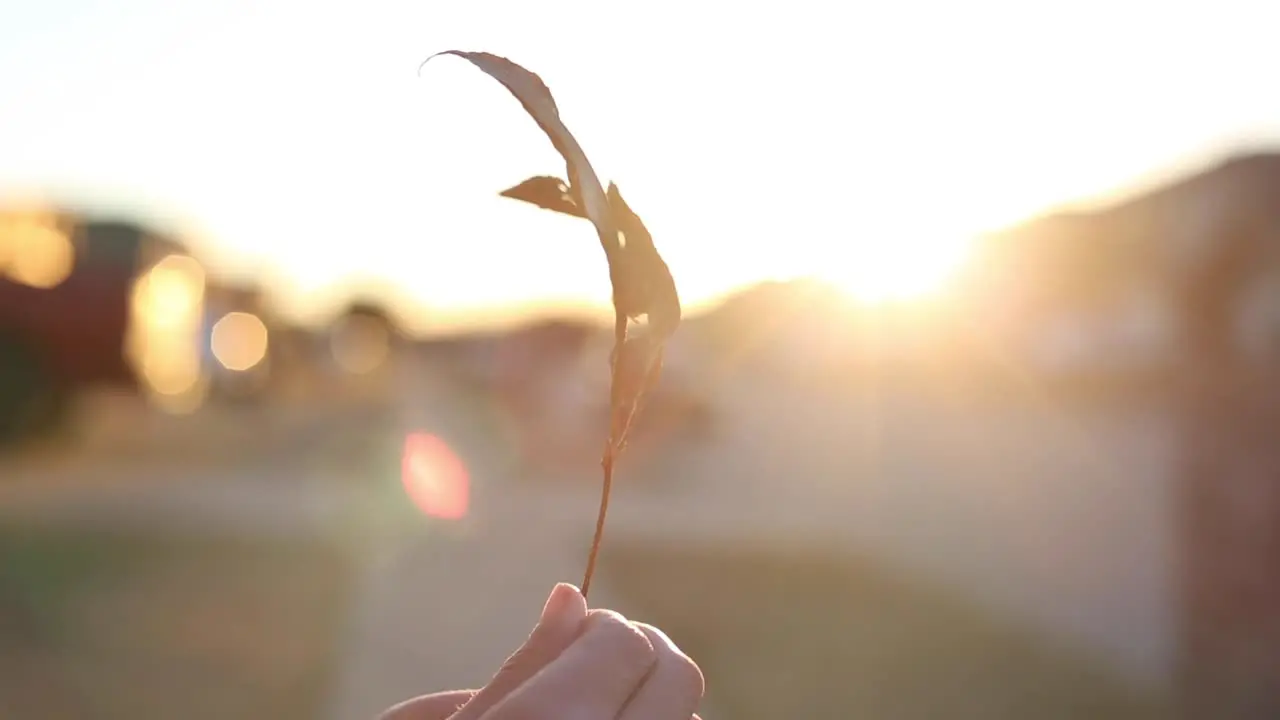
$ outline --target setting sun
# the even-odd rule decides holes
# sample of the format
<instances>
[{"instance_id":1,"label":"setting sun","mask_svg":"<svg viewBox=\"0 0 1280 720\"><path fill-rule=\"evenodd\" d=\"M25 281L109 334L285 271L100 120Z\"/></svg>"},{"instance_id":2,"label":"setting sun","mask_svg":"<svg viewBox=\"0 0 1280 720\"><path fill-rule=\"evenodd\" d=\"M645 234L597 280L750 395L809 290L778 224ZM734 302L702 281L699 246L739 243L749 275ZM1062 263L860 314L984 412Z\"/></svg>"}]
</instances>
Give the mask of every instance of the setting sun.
<instances>
[{"instance_id":1,"label":"setting sun","mask_svg":"<svg viewBox=\"0 0 1280 720\"><path fill-rule=\"evenodd\" d=\"M838 287L854 300L869 303L922 299L939 292L958 269L965 256L968 242L944 240L931 242L895 241L872 246L854 247L841 254L833 253L831 258L817 269L817 276Z\"/></svg>"}]
</instances>

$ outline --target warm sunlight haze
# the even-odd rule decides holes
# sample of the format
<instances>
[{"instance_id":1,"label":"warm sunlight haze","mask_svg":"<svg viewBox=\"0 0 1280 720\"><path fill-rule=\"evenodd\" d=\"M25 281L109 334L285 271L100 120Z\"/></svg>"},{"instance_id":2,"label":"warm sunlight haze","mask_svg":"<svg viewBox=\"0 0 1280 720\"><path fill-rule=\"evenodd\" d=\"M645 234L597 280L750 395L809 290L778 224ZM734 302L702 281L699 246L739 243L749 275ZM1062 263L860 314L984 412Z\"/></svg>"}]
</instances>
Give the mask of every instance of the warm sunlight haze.
<instances>
[{"instance_id":1,"label":"warm sunlight haze","mask_svg":"<svg viewBox=\"0 0 1280 720\"><path fill-rule=\"evenodd\" d=\"M422 718L467 715L604 719L1280 720L1280 32L1280 0L979 0L823 1L525 0L0 0L0 719ZM623 611L630 630L595 632L603 609Z\"/></svg>"},{"instance_id":2,"label":"warm sunlight haze","mask_svg":"<svg viewBox=\"0 0 1280 720\"><path fill-rule=\"evenodd\" d=\"M1005 1L838 7L814 2L746 6L680 5L678 24L668 21L675 6L584 3L484 5L384 0L344 7L288 0L181 3L135 0L104 6L79 0L0 9L0 194L44 197L154 218L192 240L212 271L263 279L286 315L304 320L332 310L334 292L354 284L386 286L416 308L408 317L417 326L520 308L608 306L604 259L588 225L497 197L497 191L533 174L565 171L546 139L504 90L461 59L439 58L416 72L429 53L452 48L486 50L507 56L542 74L597 168L620 183L656 237L687 304L696 306L756 280L816 274L868 301L928 295L962 261L970 238L1059 204L1092 200L1158 180L1237 146L1276 138L1280 95L1260 92L1232 68L1264 66L1278 12L1265 3L1231 2L1212 7L1094 0L1046 9Z\"/></svg>"}]
</instances>

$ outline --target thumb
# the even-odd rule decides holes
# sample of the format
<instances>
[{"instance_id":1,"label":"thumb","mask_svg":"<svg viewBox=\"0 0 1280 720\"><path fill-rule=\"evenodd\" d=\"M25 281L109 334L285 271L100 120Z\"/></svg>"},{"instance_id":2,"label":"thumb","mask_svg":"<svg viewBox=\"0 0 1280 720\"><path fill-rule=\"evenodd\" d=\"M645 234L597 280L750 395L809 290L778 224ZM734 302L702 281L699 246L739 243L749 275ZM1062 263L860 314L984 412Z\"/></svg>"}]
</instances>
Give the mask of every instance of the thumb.
<instances>
[{"instance_id":1,"label":"thumb","mask_svg":"<svg viewBox=\"0 0 1280 720\"><path fill-rule=\"evenodd\" d=\"M555 659L577 638L587 613L586 601L579 590L572 585L561 583L552 590L537 624L524 644L509 657L490 682L453 716L451 720L476 720Z\"/></svg>"}]
</instances>

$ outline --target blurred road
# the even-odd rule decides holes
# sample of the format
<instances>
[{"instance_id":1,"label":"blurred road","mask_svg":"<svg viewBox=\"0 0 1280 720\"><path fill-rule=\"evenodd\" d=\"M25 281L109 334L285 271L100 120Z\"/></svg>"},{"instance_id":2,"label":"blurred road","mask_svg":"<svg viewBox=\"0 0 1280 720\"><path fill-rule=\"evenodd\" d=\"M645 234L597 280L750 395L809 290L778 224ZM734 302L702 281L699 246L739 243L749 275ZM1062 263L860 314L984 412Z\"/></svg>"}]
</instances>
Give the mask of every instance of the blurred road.
<instances>
[{"instance_id":1,"label":"blurred road","mask_svg":"<svg viewBox=\"0 0 1280 720\"><path fill-rule=\"evenodd\" d=\"M871 557L979 601L1013 624L1089 653L1138 684L1161 686L1173 652L1167 429L1155 413L1109 409L1089 415L1042 403L983 408L900 392L896 397L846 396L787 387L771 393L747 377L725 377L718 393L716 441L671 445L652 462L624 459L611 508L603 563L608 564L608 545L825 550ZM365 586L364 613L353 628L352 663L334 701L335 718L366 716L392 699L433 687L475 686L524 638L553 580L578 581L599 497L594 464L558 482L539 482L493 446L494 431L475 420L475 403L418 372L410 397L424 398L425 415L402 414L405 428L437 428L472 469L473 509L466 523L383 522ZM605 582L593 589L593 603L634 612Z\"/></svg>"},{"instance_id":2,"label":"blurred road","mask_svg":"<svg viewBox=\"0 0 1280 720\"><path fill-rule=\"evenodd\" d=\"M1160 423L1140 414L1109 411L1089 417L1052 407L976 408L928 398L845 397L793 388L770 390L746 378L726 378L718 393L717 439L704 445L673 445L645 468L632 456L622 463L605 542L622 544L841 549L852 554L868 554L973 596L1020 624L1096 652L1139 681L1159 683L1171 653L1167 492L1167 436ZM597 469L592 462L553 483L532 476L500 441L501 430L478 399L423 368L410 368L398 379L392 403L308 437L282 456L175 476L173 465L133 466L128 476L61 483L45 490L22 482L0 492L0 514L79 524L141 524L242 534L315 533L341 538L361 554L363 571L330 704L332 718L370 717L394 702L433 689L478 686L524 638L554 581L579 582L598 501ZM443 439L464 462L470 476L470 512L459 522L426 518L413 507L400 483L400 452L406 432L428 431ZM604 581L593 587L592 603L634 612Z\"/></svg>"}]
</instances>

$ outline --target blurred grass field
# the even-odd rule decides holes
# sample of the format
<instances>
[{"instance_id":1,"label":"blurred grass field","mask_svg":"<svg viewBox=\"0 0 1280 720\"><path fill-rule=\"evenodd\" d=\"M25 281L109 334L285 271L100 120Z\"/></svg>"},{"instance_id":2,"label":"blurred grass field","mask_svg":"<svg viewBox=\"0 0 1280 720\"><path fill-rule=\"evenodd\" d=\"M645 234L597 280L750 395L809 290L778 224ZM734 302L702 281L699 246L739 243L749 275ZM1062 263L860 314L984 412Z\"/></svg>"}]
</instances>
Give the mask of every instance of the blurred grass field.
<instances>
[{"instance_id":1,"label":"blurred grass field","mask_svg":"<svg viewBox=\"0 0 1280 720\"><path fill-rule=\"evenodd\" d=\"M131 718L317 717L327 696L350 606L354 561L352 550L333 540L240 539L136 532L128 534L6 527L0 533L0 718ZM869 566L808 556L606 546L601 575L629 613L663 627L699 661L707 676L711 701L722 716L742 720L784 718L1080 718L1151 720L1169 717L1159 699L1126 686L1080 657L1044 645L966 603Z\"/></svg>"},{"instance_id":2,"label":"blurred grass field","mask_svg":"<svg viewBox=\"0 0 1280 720\"><path fill-rule=\"evenodd\" d=\"M0 675L0 717L61 719L266 717L284 719L317 717L324 702L339 636L345 630L354 564L350 552L327 540L240 539L136 533L127 534L7 527L0 529Z\"/></svg>"},{"instance_id":3,"label":"blurred grass field","mask_svg":"<svg viewBox=\"0 0 1280 720\"><path fill-rule=\"evenodd\" d=\"M1161 698L1130 688L1073 653L1048 647L963 601L898 578L874 566L813 556L611 546L607 543L601 559L602 574L618 597L626 599L628 612L665 629L704 668L709 699L724 717L739 720L773 720L780 717L827 718L993 720L1036 719L1155 720L1171 716Z\"/></svg>"}]
</instances>

